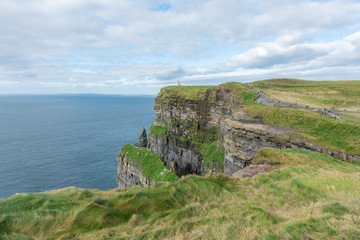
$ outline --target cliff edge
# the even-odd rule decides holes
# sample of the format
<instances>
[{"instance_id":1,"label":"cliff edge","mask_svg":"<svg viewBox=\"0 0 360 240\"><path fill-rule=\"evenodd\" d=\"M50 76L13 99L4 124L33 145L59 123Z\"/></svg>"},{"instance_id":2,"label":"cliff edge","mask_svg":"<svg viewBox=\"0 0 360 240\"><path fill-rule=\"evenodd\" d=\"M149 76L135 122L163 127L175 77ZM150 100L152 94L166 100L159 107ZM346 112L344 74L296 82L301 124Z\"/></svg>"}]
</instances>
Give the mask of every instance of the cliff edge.
<instances>
[{"instance_id":1,"label":"cliff edge","mask_svg":"<svg viewBox=\"0 0 360 240\"><path fill-rule=\"evenodd\" d=\"M314 131L320 131L315 127L322 128L325 133L328 127L332 132L340 131L337 136L341 136L341 127L346 126L347 130L352 129L355 133L360 131L359 125L347 123L338 119L328 119L324 116L320 116L316 113L303 109L279 109L275 107L261 105L253 101L258 96L246 86L240 83L228 83L217 86L184 86L166 87L162 89L155 100L154 108L156 116L155 122L151 127L148 136L148 151L157 154L169 171L180 177L188 174L205 175L209 173L224 173L231 176L238 171L250 165L257 152L264 148L284 149L289 148L303 149L327 154L341 160L360 161L358 146L341 137L335 142L330 138L319 134L314 136ZM127 156L123 154L119 159L118 186L124 187L120 181L131 182L125 186L140 185L144 186L148 182L138 184L138 180L128 180L140 175L136 171L136 165L131 168L124 168Z\"/></svg>"}]
</instances>

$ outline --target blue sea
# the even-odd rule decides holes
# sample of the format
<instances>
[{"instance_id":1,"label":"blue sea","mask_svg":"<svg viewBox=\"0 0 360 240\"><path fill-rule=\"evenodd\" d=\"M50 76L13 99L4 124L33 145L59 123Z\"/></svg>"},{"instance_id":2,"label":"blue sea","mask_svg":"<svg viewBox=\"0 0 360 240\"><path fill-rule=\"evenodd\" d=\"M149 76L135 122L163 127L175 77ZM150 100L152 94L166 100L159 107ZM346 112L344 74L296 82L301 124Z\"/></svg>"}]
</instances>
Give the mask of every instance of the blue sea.
<instances>
[{"instance_id":1,"label":"blue sea","mask_svg":"<svg viewBox=\"0 0 360 240\"><path fill-rule=\"evenodd\" d=\"M128 143L137 143L140 132L143 126L148 130L154 120L155 115L153 109L154 97L133 97L98 95L48 95L44 96L38 95L27 96L21 95L7 96L0 96L0 198L6 198L16 193L29 192L37 192L73 186L81 188L90 188L103 189L116 188L117 165L116 156L122 146Z\"/></svg>"}]
</instances>

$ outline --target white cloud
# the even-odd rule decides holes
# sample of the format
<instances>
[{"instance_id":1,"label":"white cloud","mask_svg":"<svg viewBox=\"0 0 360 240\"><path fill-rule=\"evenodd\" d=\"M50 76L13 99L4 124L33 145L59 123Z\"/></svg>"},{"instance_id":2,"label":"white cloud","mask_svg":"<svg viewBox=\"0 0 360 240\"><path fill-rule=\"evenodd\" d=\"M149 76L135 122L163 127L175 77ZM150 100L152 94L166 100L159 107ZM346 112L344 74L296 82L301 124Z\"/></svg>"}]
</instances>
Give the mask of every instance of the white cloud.
<instances>
[{"instance_id":1,"label":"white cloud","mask_svg":"<svg viewBox=\"0 0 360 240\"><path fill-rule=\"evenodd\" d=\"M12 91L11 85L23 85L22 92L28 85L35 86L41 84L43 92L61 85L64 92L70 86L80 91L81 87L92 88L102 87L104 92L114 92L113 86L122 86L121 91L126 91L127 86L141 85L138 91L157 93L158 87L172 83L176 79L180 79L190 84L202 84L202 80L209 82L211 78L213 83L238 79L243 81L252 78L252 80L278 76L299 77L320 79L329 77L357 79L360 62L360 3L356 1L317 1L303 0L294 2L289 0L256 1L240 0L201 0L195 1L121 0L65 0L61 1L39 0L28 1L20 0L1 0L0 8L0 84L10 87L0 89L0 93ZM232 58L216 56L217 62L209 63L208 58L219 54L218 48L229 46L239 51L232 53ZM347 33L348 36L334 39L327 37L329 32ZM76 83L64 83L71 77L77 79ZM319 36L316 41L312 40L312 33ZM192 61L196 61L197 67L191 67Z\"/></svg>"}]
</instances>

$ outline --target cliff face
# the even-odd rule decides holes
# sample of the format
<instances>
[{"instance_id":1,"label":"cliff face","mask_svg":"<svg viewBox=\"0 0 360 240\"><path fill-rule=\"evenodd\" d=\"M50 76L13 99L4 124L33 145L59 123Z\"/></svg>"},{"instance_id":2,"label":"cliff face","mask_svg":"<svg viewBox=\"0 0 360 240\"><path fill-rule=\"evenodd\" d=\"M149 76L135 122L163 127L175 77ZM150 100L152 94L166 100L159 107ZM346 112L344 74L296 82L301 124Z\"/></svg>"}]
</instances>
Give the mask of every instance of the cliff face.
<instances>
[{"instance_id":1,"label":"cliff face","mask_svg":"<svg viewBox=\"0 0 360 240\"><path fill-rule=\"evenodd\" d=\"M148 148L155 153L162 157L168 168L174 168L178 175L195 174L202 175L206 174L210 171L215 172L222 172L230 173L246 166L250 163L248 159L242 159L236 158L231 144L226 139L229 129L226 119L235 119L247 123L261 123L261 118L252 116L241 109L243 99L239 92L226 85L221 85L217 87L198 89L197 94L190 96L186 96L186 92L178 92L177 89L163 89L156 99L154 108L156 115L155 127L161 127L167 129L160 134L150 131Z\"/></svg>"},{"instance_id":2,"label":"cliff face","mask_svg":"<svg viewBox=\"0 0 360 240\"><path fill-rule=\"evenodd\" d=\"M224 141L222 132L224 128L224 120L232 115L232 105L236 105L240 104L240 99L231 89L221 86L218 87L198 89L197 94L191 97L183 96L178 92L167 92L163 89L156 99L154 108L156 115L155 127L162 127L168 129L160 134L150 131L148 139L149 141L148 148L155 153L162 157L165 163L168 168L173 168L179 176L190 174L204 175L210 171L215 172L224 172Z\"/></svg>"},{"instance_id":3,"label":"cliff face","mask_svg":"<svg viewBox=\"0 0 360 240\"><path fill-rule=\"evenodd\" d=\"M129 159L125 153L123 153L117 157L118 162L117 175L117 183L119 188L127 188L136 186L143 187L147 186L151 186L151 180L150 180L143 175L141 171L139 166L134 165L130 163Z\"/></svg>"},{"instance_id":4,"label":"cliff face","mask_svg":"<svg viewBox=\"0 0 360 240\"><path fill-rule=\"evenodd\" d=\"M148 149L144 147L138 147L127 144L120 151L117 157L118 162L117 183L119 188L127 188L136 186L145 187L149 187L158 182L164 181L168 181L172 182L177 180L177 176L169 171L165 166L161 158L156 154L152 152Z\"/></svg>"},{"instance_id":5,"label":"cliff face","mask_svg":"<svg viewBox=\"0 0 360 240\"><path fill-rule=\"evenodd\" d=\"M341 152L328 149L306 141L289 133L291 131L299 129L289 127L271 126L264 124L261 116L254 116L244 110L245 101L253 101L252 92L245 92L249 89L241 84L228 83L214 87L169 87L162 89L155 101L154 109L156 114L156 121L149 131L147 147L149 151L158 155L170 172L179 176L190 174L204 175L210 172L220 172L231 176L238 171L250 165L258 150L268 147L277 149L296 148L325 153L342 160L360 161L359 155L349 155ZM136 165L127 165L128 156L124 155L119 157L118 186L123 187L136 185L141 186L151 185L150 179L145 177Z\"/></svg>"},{"instance_id":6,"label":"cliff face","mask_svg":"<svg viewBox=\"0 0 360 240\"><path fill-rule=\"evenodd\" d=\"M207 174L210 170L214 172L221 172L230 175L243 168L250 165L257 151L266 147L281 149L286 148L295 148L326 153L341 160L360 160L358 156L350 155L337 151L331 150L289 135L288 132L297 129L288 127L276 127L263 124L261 117L253 116L242 108L243 102L246 97L229 85L225 84L215 87L198 90L197 95L186 96L184 92L175 88L163 89L156 99L155 106L156 120L154 126L166 128L160 135L150 131L148 148L162 157L168 168L174 168L179 176L193 173L201 175ZM219 152L224 151L223 155L219 154L215 157L210 152L210 144Z\"/></svg>"}]
</instances>

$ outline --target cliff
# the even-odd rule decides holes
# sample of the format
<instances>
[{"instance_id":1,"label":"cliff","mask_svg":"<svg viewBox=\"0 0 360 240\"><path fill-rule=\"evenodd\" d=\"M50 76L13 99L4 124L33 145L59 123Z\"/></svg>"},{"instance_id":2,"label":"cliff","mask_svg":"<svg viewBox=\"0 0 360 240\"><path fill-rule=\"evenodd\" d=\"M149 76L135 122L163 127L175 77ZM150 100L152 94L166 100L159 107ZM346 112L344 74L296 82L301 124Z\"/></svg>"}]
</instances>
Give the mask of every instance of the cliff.
<instances>
[{"instance_id":1,"label":"cliff","mask_svg":"<svg viewBox=\"0 0 360 240\"><path fill-rule=\"evenodd\" d=\"M151 188L109 189L105 191L94 189L82 189L71 187L42 193L18 194L6 199L0 199L0 239L59 239L351 239L358 239L360 235L360 209L359 192L360 172L360 123L330 118L311 111L264 106L253 101L254 96L240 83L230 83L214 87L195 87L163 88L155 103L157 119L150 130L149 148L124 145L119 154L118 183L121 188L136 186L151 186ZM189 175L177 182L176 169L179 175L198 171L200 175L210 171L223 171L235 177L231 178L223 174L210 174L204 177ZM145 142L145 135L143 130L140 142ZM163 158L152 151L148 148L163 154ZM250 164L246 169L237 170ZM168 183L157 184L163 181Z\"/></svg>"},{"instance_id":2,"label":"cliff","mask_svg":"<svg viewBox=\"0 0 360 240\"><path fill-rule=\"evenodd\" d=\"M164 181L168 181L172 182L177 179L176 175L172 173L166 168L161 159L158 155L143 147L137 147L127 144L121 150L117 157L118 163L117 183L119 188L126 188L136 186L145 187L149 187L153 185L158 182Z\"/></svg>"},{"instance_id":3,"label":"cliff","mask_svg":"<svg viewBox=\"0 0 360 240\"><path fill-rule=\"evenodd\" d=\"M162 89L155 101L155 107L156 119L154 124L150 131L148 138L149 143L148 148L155 153L162 157L165 163L168 168L174 168L179 176L190 174L204 175L210 171L215 172L224 172L224 161L225 153L223 133L224 125L224 119L228 118L232 113L232 107L239 104L241 99L233 90L225 86L211 87L169 87Z\"/></svg>"},{"instance_id":4,"label":"cliff","mask_svg":"<svg viewBox=\"0 0 360 240\"><path fill-rule=\"evenodd\" d=\"M273 107L259 105L253 102L257 95L242 83L227 83L218 86L176 87L167 87L162 89L155 100L154 108L156 116L155 122L149 131L147 148L161 158L167 169L179 176L191 174L204 175L213 172L224 173L231 176L238 171L250 165L257 152L264 148L273 148L278 149L295 148L324 153L342 160L360 161L360 154L350 154L356 152L354 148L348 147L341 149L335 145L330 137L319 134L320 138L314 135L306 120L320 129L326 132L326 127L330 128L332 133L346 126L346 132L359 130L358 125L346 125L341 120L327 119L309 111L300 109L294 112L285 108L280 111ZM126 159L125 154L119 161L119 166L123 167L118 174L126 177L131 185L137 185L141 178L136 170L136 166L124 170L123 163ZM349 145L349 141L340 139L339 147ZM273 120L277 120L276 125L269 125ZM144 181L139 185L147 185ZM139 176L135 181L134 176Z\"/></svg>"}]
</instances>

